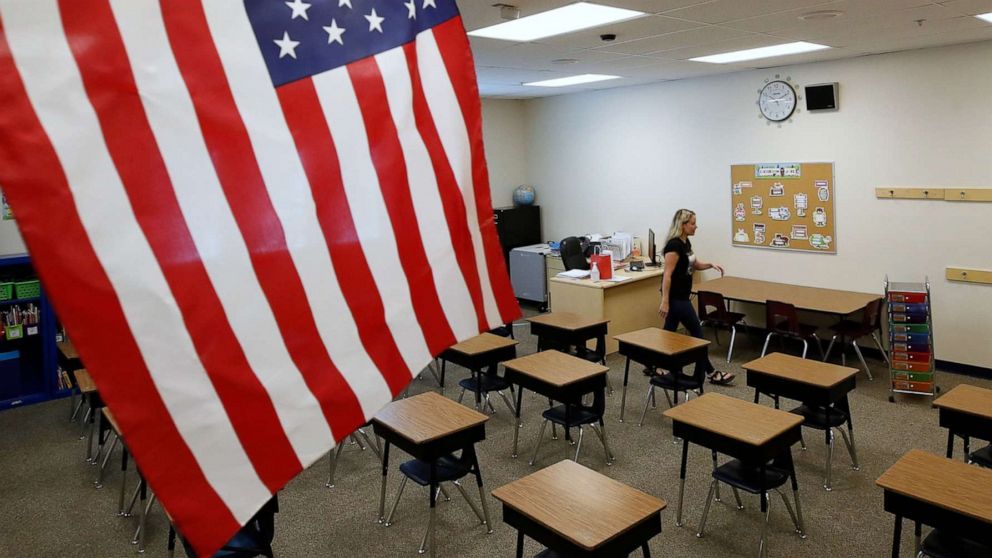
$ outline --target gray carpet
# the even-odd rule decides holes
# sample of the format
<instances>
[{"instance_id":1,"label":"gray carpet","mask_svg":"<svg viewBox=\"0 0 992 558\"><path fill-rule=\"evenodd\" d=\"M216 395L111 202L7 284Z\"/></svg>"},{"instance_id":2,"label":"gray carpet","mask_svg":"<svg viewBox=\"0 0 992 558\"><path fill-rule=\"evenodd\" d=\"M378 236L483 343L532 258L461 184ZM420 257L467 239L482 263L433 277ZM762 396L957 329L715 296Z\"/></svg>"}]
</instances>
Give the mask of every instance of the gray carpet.
<instances>
[{"instance_id":1,"label":"gray carpet","mask_svg":"<svg viewBox=\"0 0 992 558\"><path fill-rule=\"evenodd\" d=\"M94 489L95 468L83 462L84 447L77 424L67 423L69 401L61 400L0 413L0 487L0 557L80 556L109 557L134 555L136 548L129 544L137 519L116 517L119 459L114 455L102 490ZM833 492L822 489L826 450L821 432L805 431L809 451L794 450L808 537L801 541L794 533L781 499L773 499L769 534L770 556L881 556L889 554L893 517L883 511L881 493L873 481L906 451L916 447L943 455L946 438L928 397L901 396L896 404L889 403L885 362L869 360L876 378L871 383L861 374L851 400L861 471L852 471L848 454L839 440L834 456ZM670 423L660 416L665 399L658 394L659 409L649 411L643 427L636 426L648 386L639 366L632 369L625 424L618 422L624 359L614 354L608 361L616 393L608 399L607 431L617 462L608 467L596 436L586 437L579 463L668 501L670 506L663 514L663 533L650 542L653 556L754 556L761 524L757 496L744 495L746 509L740 512L726 501L712 506L704 539L695 537L709 480L710 452L694 445L690 452L684 528L674 527L681 446L673 444ZM415 556L426 524L427 491L410 483L397 510L394 525L387 528L375 523L380 475L374 454L349 445L341 454L334 488L327 488L328 460L324 458L302 473L281 492L274 547L278 556ZM487 491L570 456L575 449L562 440L546 439L534 468L527 465L535 444L543 402L531 394L525 397L520 459L510 459L513 422L502 402L494 398L497 412L487 424L487 439L477 447ZM499 503L488 497L495 532L489 536L455 490L450 490L452 501L439 504L438 555L466 557L514 556L516 532L502 523ZM751 400L739 366L760 352L760 339L740 336L733 364L724 367L739 374L735 386L706 389ZM164 556L168 524L160 508L152 509L146 541L148 556ZM950 374L939 374L939 383L944 392L963 382L992 388L992 382ZM386 506L391 505L400 477L396 468L405 455L394 449ZM535 344L527 326L516 325L520 356L534 351ZM466 372L449 367L447 396L457 396L456 383ZM412 385L411 394L437 388L427 374ZM710 354L719 368L727 346L713 346ZM912 528L904 529L904 555L910 556ZM531 556L541 549L528 539L524 552Z\"/></svg>"}]
</instances>

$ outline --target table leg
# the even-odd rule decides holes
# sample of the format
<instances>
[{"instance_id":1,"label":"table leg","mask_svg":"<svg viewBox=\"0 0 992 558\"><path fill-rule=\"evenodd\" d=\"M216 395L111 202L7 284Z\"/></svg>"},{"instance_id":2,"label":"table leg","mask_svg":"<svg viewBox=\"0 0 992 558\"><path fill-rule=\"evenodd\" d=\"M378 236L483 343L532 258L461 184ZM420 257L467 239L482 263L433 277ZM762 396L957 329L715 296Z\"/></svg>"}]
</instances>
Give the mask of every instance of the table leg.
<instances>
[{"instance_id":1,"label":"table leg","mask_svg":"<svg viewBox=\"0 0 992 558\"><path fill-rule=\"evenodd\" d=\"M523 551L524 535L522 531L518 530L517 536L516 555L517 558L523 558Z\"/></svg>"},{"instance_id":2,"label":"table leg","mask_svg":"<svg viewBox=\"0 0 992 558\"><path fill-rule=\"evenodd\" d=\"M475 369L471 370L472 375L475 379L475 397L476 409L481 412L485 412L485 408L482 405L482 397L481 382L482 372L481 368L477 370Z\"/></svg>"},{"instance_id":3,"label":"table leg","mask_svg":"<svg viewBox=\"0 0 992 558\"><path fill-rule=\"evenodd\" d=\"M914 552L919 553L921 546L921 524L919 521L915 521L914 530L915 543L914 548Z\"/></svg>"},{"instance_id":4,"label":"table leg","mask_svg":"<svg viewBox=\"0 0 992 558\"><path fill-rule=\"evenodd\" d=\"M628 356L626 359L621 401L620 420L622 424L624 421L625 405L629 379L630 359Z\"/></svg>"},{"instance_id":5,"label":"table leg","mask_svg":"<svg viewBox=\"0 0 992 558\"><path fill-rule=\"evenodd\" d=\"M522 403L522 397L524 389L521 385L517 392L516 411L516 423L517 427L514 429L513 446L511 456L513 458L517 458L518 454L518 443L519 431L522 426L520 419Z\"/></svg>"},{"instance_id":6,"label":"table leg","mask_svg":"<svg viewBox=\"0 0 992 558\"><path fill-rule=\"evenodd\" d=\"M384 508L388 469L390 441L385 440L382 455L382 473L380 497L377 522L381 524L384 522Z\"/></svg>"},{"instance_id":7,"label":"table leg","mask_svg":"<svg viewBox=\"0 0 992 558\"><path fill-rule=\"evenodd\" d=\"M892 558L899 558L900 546L902 522L903 517L899 514L895 514L895 519L892 548Z\"/></svg>"},{"instance_id":8,"label":"table leg","mask_svg":"<svg viewBox=\"0 0 992 558\"><path fill-rule=\"evenodd\" d=\"M687 439L683 438L682 457L680 471L680 482L679 497L677 509L676 526L680 527L683 525L682 518L682 514L684 493L689 443Z\"/></svg>"},{"instance_id":9,"label":"table leg","mask_svg":"<svg viewBox=\"0 0 992 558\"><path fill-rule=\"evenodd\" d=\"M430 473L430 533L429 537L430 543L430 554L431 558L436 558L436 508L438 487L437 474L437 465L436 460L431 462Z\"/></svg>"},{"instance_id":10,"label":"table leg","mask_svg":"<svg viewBox=\"0 0 992 558\"><path fill-rule=\"evenodd\" d=\"M646 542L642 544L642 553L644 558L650 558L650 553L649 546L647 542Z\"/></svg>"},{"instance_id":11,"label":"table leg","mask_svg":"<svg viewBox=\"0 0 992 558\"><path fill-rule=\"evenodd\" d=\"M487 534L492 534L493 532L492 524L489 513L487 499L483 486L483 482L477 456L474 445L464 450L470 452L472 467L475 473L478 488L483 511L484 518L487 528Z\"/></svg>"},{"instance_id":12,"label":"table leg","mask_svg":"<svg viewBox=\"0 0 992 558\"><path fill-rule=\"evenodd\" d=\"M755 387L754 399L753 403L757 404L759 403L760 393L760 391L756 388Z\"/></svg>"},{"instance_id":13,"label":"table leg","mask_svg":"<svg viewBox=\"0 0 992 558\"><path fill-rule=\"evenodd\" d=\"M954 433L952 429L949 429L948 432L946 452L946 457L950 459L953 455L954 437Z\"/></svg>"},{"instance_id":14,"label":"table leg","mask_svg":"<svg viewBox=\"0 0 992 558\"><path fill-rule=\"evenodd\" d=\"M963 450L964 456L964 460L967 462L970 451L970 436L966 435L963 438L964 445Z\"/></svg>"}]
</instances>

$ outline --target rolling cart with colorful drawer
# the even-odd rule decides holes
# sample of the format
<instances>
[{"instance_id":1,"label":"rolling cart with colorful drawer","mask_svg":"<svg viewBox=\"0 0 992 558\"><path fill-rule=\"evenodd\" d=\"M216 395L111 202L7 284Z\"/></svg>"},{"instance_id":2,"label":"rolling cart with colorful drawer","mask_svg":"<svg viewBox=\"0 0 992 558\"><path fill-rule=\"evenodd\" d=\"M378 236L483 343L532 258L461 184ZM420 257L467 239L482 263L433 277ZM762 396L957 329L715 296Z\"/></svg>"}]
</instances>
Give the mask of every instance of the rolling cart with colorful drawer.
<instances>
[{"instance_id":1,"label":"rolling cart with colorful drawer","mask_svg":"<svg viewBox=\"0 0 992 558\"><path fill-rule=\"evenodd\" d=\"M941 391L936 383L935 360L933 346L931 302L929 280L922 283L890 283L886 278L885 295L888 305L889 352L890 358L890 391L889 402L895 402L895 393L932 396Z\"/></svg>"}]
</instances>

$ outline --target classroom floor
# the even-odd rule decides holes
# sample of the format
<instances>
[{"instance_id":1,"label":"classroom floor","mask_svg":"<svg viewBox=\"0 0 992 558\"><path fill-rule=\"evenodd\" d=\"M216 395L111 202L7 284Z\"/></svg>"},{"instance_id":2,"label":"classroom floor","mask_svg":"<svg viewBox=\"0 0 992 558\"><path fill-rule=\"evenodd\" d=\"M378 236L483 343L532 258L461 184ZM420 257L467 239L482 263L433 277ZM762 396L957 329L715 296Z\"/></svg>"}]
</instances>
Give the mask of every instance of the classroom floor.
<instances>
[{"instance_id":1,"label":"classroom floor","mask_svg":"<svg viewBox=\"0 0 992 558\"><path fill-rule=\"evenodd\" d=\"M61 400L0 413L0 556L36 557L65 556L126 557L137 553L130 543L137 519L116 517L120 471L116 454L109 465L103 489L94 489L96 468L85 463L79 425L67 423L69 401ZM882 556L890 552L893 517L882 509L882 492L873 481L905 452L916 447L943 455L947 438L927 397L904 396L889 404L885 362L868 359L876 379L870 383L862 373L851 401L861 471L851 471L849 456L837 436L831 493L822 488L826 452L822 432L805 430L808 452L794 448L808 538L801 541L794 533L787 513L778 496L771 500L770 557L829 557ZM710 453L699 446L691 447L683 528L675 527L680 446L673 443L670 422L660 417L665 397L658 396L659 409L649 411L643 427L636 426L648 387L640 367L632 367L625 424L618 423L624 359L614 354L607 360L615 392L608 400L607 432L617 463L606 467L602 447L594 435L585 438L579 463L668 501L670 507L662 513L663 532L651 541L652 556L755 556L761 523L757 497L744 494L746 510L736 512L728 489L724 503L712 505L704 539L695 537L710 478ZM389 528L375 523L381 474L374 454L349 445L340 456L335 487L327 489L328 463L326 456L297 477L280 493L274 547L278 557L415 556L426 525L427 491L410 483ZM494 397L497 412L487 424L487 439L477 447L487 491L570 456L575 450L562 439L544 441L535 467L528 466L540 425L539 412L545 404L529 392L524 400L523 427L520 434L520 459L510 459L513 419L501 401ZM438 556L467 557L514 556L516 532L502 523L499 503L488 498L495 531L489 536L454 489L451 501L439 504ZM725 365L727 333L710 349L714 364L738 374L735 386L705 389L751 400L740 366L760 353L761 338L739 336L733 364ZM146 556L165 556L168 525L162 510L155 507L149 518ZM963 382L992 388L992 381L944 373L937 377L944 392ZM387 512L399 483L397 467L405 456L394 448L387 499ZM535 343L526 325L517 324L518 356L534 352ZM447 396L457 397L456 383L466 372L449 367ZM412 384L411 394L437 388L434 380L427 374ZM912 528L903 529L905 556L912 537ZM541 549L528 539L525 554L531 557Z\"/></svg>"}]
</instances>

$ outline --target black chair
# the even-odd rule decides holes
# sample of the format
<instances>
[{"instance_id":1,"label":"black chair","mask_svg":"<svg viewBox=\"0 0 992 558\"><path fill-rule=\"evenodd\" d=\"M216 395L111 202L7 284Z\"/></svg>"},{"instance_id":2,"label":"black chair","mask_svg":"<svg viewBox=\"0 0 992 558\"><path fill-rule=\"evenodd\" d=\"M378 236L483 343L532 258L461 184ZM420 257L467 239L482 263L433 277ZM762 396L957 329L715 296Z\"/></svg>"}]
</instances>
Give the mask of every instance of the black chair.
<instances>
[{"instance_id":1,"label":"black chair","mask_svg":"<svg viewBox=\"0 0 992 558\"><path fill-rule=\"evenodd\" d=\"M712 474L713 478L704 508L697 537L703 536L710 504L718 490L718 483L722 482L731 486L734 490L738 509L743 509L737 491L739 489L749 493L759 495L761 499L761 510L765 516L761 531L758 556L765 556L766 548L766 535L770 514L770 500L767 493L772 489L780 495L794 524L796 533L805 538L803 517L798 492L798 485L794 477L790 477L790 468L783 459L777 458L769 464L763 466L747 465L736 459L715 468ZM779 488L791 479L796 507L794 511L786 496ZM714 465L716 460L714 455Z\"/></svg>"},{"instance_id":2,"label":"black chair","mask_svg":"<svg viewBox=\"0 0 992 558\"><path fill-rule=\"evenodd\" d=\"M727 362L730 364L736 335L736 327L739 323L746 326L744 319L746 314L731 312L727 309L727 304L722 294L708 291L700 291L697 295L697 301L698 313L701 325L714 327L717 342L719 342L718 332L720 327L729 328L731 335L727 358Z\"/></svg>"},{"instance_id":3,"label":"black chair","mask_svg":"<svg viewBox=\"0 0 992 558\"><path fill-rule=\"evenodd\" d=\"M566 238L561 241L559 249L562 262L566 271L574 269L589 270L590 268L582 249L581 242L577 237L571 236Z\"/></svg>"},{"instance_id":4,"label":"black chair","mask_svg":"<svg viewBox=\"0 0 992 558\"><path fill-rule=\"evenodd\" d=\"M766 327L768 331L761 355L765 356L769 342L774 335L801 340L803 344L802 358L806 357L808 346L808 339L814 339L822 358L824 354L820 341L816 334L817 327L799 322L795 306L791 304L772 300L766 300Z\"/></svg>"},{"instance_id":5,"label":"black chair","mask_svg":"<svg viewBox=\"0 0 992 558\"><path fill-rule=\"evenodd\" d=\"M847 344L852 345L857 356L864 367L869 380L873 379L870 369L867 364L857 343L857 339L866 335L870 335L886 362L889 363L886 351L882 347L877 333L881 331L880 327L882 307L882 299L876 299L864 307L861 321L849 320L843 320L829 327L834 333L824 356L824 362L828 359L835 342L839 337L842 344L842 364L846 365L846 354L844 350Z\"/></svg>"},{"instance_id":6,"label":"black chair","mask_svg":"<svg viewBox=\"0 0 992 558\"><path fill-rule=\"evenodd\" d=\"M514 405L503 391L508 389L513 392L513 385L496 373L498 365L494 364L468 378L460 380L459 385L462 389L457 401L460 405L467 390L479 394L483 403L480 412L484 411L487 406L495 413L495 409L491 402L489 394L495 390L509 409L512 415L516 414Z\"/></svg>"},{"instance_id":7,"label":"black chair","mask_svg":"<svg viewBox=\"0 0 992 558\"><path fill-rule=\"evenodd\" d=\"M541 427L539 438L530 463L533 467L542 443L544 434L548 423L561 426L567 431L572 428L578 427L579 435L573 460L577 462L582 445L584 426L589 424L602 442L606 456L607 465L612 465L614 457L609 447L605 427L604 417L605 409L605 389L599 389L594 392L592 405L569 405L565 404L554 406L543 412L544 421ZM598 422L599 428L595 427Z\"/></svg>"},{"instance_id":8,"label":"black chair","mask_svg":"<svg viewBox=\"0 0 992 558\"><path fill-rule=\"evenodd\" d=\"M507 337L513 339L515 339L513 328L513 323L512 322L500 326L489 331L491 333L503 337Z\"/></svg>"},{"instance_id":9,"label":"black chair","mask_svg":"<svg viewBox=\"0 0 992 558\"><path fill-rule=\"evenodd\" d=\"M935 529L923 540L918 556L933 558L987 558L992 555L992 547L966 538L946 533Z\"/></svg>"},{"instance_id":10,"label":"black chair","mask_svg":"<svg viewBox=\"0 0 992 558\"><path fill-rule=\"evenodd\" d=\"M274 556L271 544L274 537L274 515L279 512L277 496L273 496L218 552L211 558L252 558L258 556L264 556L270 558ZM176 534L176 530L170 521L170 528L168 536L168 557L172 558L174 554ZM191 558L196 558L197 554L184 538L182 543L187 556Z\"/></svg>"},{"instance_id":11,"label":"black chair","mask_svg":"<svg viewBox=\"0 0 992 558\"><path fill-rule=\"evenodd\" d=\"M665 374L651 376L645 403L638 426L642 426L648 407L654 400L656 387L662 389L670 408L679 403L679 392L685 392L686 401L693 390L699 395L703 395L705 375L700 368L691 375L685 375L679 370L673 370ZM670 399L668 393L669 391L673 392L674 400Z\"/></svg>"},{"instance_id":12,"label":"black chair","mask_svg":"<svg viewBox=\"0 0 992 558\"><path fill-rule=\"evenodd\" d=\"M846 397L829 407L801 405L789 412L802 416L804 421L802 426L824 431L827 448L826 470L825 475L824 488L828 491L832 491L832 460L834 444L834 437L833 430L837 429L841 434L852 460L852 469L856 471L861 470L858 462L850 411ZM805 441L802 440L802 450L806 449ZM846 424L847 433L842 427Z\"/></svg>"},{"instance_id":13,"label":"black chair","mask_svg":"<svg viewBox=\"0 0 992 558\"><path fill-rule=\"evenodd\" d=\"M381 453L378 437L374 436L370 438L363 428L370 426L371 422L367 422L360 427L347 438L338 444L337 448L328 453L329 461L329 474L328 481L324 484L328 488L335 488L335 474L338 461L342 452L348 444L349 439L351 444L358 446L361 451L365 451L369 447L381 464Z\"/></svg>"},{"instance_id":14,"label":"black chair","mask_svg":"<svg viewBox=\"0 0 992 558\"><path fill-rule=\"evenodd\" d=\"M992 444L984 448L971 452L968 456L968 462L986 468L992 468Z\"/></svg>"}]
</instances>

